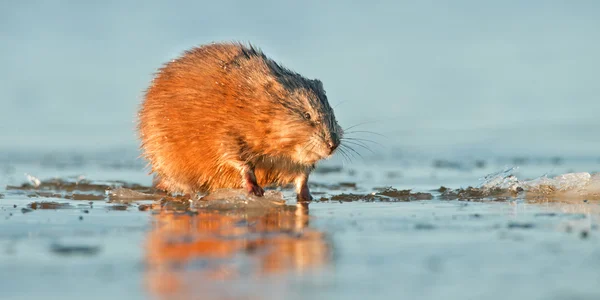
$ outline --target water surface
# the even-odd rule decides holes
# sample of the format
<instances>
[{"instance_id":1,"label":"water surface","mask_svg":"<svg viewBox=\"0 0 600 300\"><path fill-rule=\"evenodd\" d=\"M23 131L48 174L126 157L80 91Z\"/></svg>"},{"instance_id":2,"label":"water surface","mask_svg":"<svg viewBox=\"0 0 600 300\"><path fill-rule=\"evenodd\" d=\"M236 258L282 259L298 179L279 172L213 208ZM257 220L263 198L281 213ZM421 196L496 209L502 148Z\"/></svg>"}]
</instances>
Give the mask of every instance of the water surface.
<instances>
[{"instance_id":1,"label":"water surface","mask_svg":"<svg viewBox=\"0 0 600 300\"><path fill-rule=\"evenodd\" d=\"M63 299L87 298L224 299L359 299L363 298L456 299L475 298L594 299L600 295L596 283L600 281L599 196L591 187L584 196L548 194L529 198L526 193L488 193L466 189L485 185L485 175L504 169L507 163L520 163L519 168L510 172L521 182L568 173L573 169L592 172L600 169L598 160L549 158L466 160L416 159L357 162L343 166L335 162L326 163L312 175L312 190L317 201L296 204L292 190L271 191L282 194L284 202L258 206L247 200L233 209L225 205L209 207L194 199L157 194L149 185L150 178L138 162L113 155L81 155L75 159L65 153L28 160L14 157L4 162L3 188L0 203L1 299L23 299L55 297ZM492 183L501 186L511 174L497 173L503 181Z\"/></svg>"}]
</instances>

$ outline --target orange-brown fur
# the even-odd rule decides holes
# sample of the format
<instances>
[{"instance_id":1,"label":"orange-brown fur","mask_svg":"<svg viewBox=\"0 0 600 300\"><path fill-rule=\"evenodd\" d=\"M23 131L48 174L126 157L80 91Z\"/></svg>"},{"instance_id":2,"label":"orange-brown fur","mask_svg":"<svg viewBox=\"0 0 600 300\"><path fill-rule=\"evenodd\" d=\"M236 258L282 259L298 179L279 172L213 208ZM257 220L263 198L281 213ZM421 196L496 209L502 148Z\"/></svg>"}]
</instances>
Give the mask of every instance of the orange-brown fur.
<instances>
[{"instance_id":1,"label":"orange-brown fur","mask_svg":"<svg viewBox=\"0 0 600 300\"><path fill-rule=\"evenodd\" d=\"M337 124L326 99L311 105L319 95L313 88L291 88L272 71L278 67L259 52L239 44L213 44L192 49L161 68L147 91L139 113L138 128L144 155L158 179L158 187L171 192L207 192L220 188L237 188L245 186L241 173L248 167L254 170L257 183L261 186L272 184L282 185L290 183L305 184L309 174L317 161L332 154L322 145L337 135L341 137L341 130ZM298 80L307 87L320 86L320 82L306 79L295 73L285 73L285 79ZM311 123L302 119L301 109L320 119ZM293 109L285 109L291 105Z\"/></svg>"}]
</instances>

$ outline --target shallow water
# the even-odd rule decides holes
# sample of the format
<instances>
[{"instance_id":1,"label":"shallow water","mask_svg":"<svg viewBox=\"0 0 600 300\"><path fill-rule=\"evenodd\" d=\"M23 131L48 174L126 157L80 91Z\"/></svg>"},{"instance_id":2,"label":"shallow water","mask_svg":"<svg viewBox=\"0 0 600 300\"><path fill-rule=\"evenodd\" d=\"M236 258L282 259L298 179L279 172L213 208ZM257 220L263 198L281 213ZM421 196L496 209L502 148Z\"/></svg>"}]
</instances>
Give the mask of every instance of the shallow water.
<instances>
[{"instance_id":1,"label":"shallow water","mask_svg":"<svg viewBox=\"0 0 600 300\"><path fill-rule=\"evenodd\" d=\"M307 299L599 299L598 178L600 163L598 131L600 51L598 1L570 3L563 1L385 1L353 3L346 1L179 1L177 6L165 1L102 1L0 1L2 44L0 51L0 189L0 299L122 299ZM274 191L272 200L244 198L234 191L225 199L208 202L156 194L138 156L134 120L142 95L157 68L191 46L226 40L250 41L283 65L308 77L322 80L339 123L346 129L346 136L377 153L356 145L355 162L330 161L310 177L315 202L298 206L290 190Z\"/></svg>"},{"instance_id":2,"label":"shallow water","mask_svg":"<svg viewBox=\"0 0 600 300\"><path fill-rule=\"evenodd\" d=\"M271 199L259 200L228 190L215 202L163 195L148 187L150 178L137 161L111 155L73 160L66 154L20 160L14 157L4 160L0 203L0 295L2 299L60 298L65 299L85 298L228 299L334 299L391 298L422 299L524 298L533 299L597 299L600 295L597 284L600 280L600 241L598 227L600 203L595 190L578 187L570 193L546 194L529 197L534 182L548 182L556 175L566 174L574 170L591 173L600 170L600 163L593 159L555 159L503 160L499 159L442 161L434 159L374 160L342 166L334 161L325 164L310 178L316 202L296 203L291 189L270 190ZM526 189L511 189L507 185L516 182ZM507 163L518 163L518 169L506 168Z\"/></svg>"}]
</instances>

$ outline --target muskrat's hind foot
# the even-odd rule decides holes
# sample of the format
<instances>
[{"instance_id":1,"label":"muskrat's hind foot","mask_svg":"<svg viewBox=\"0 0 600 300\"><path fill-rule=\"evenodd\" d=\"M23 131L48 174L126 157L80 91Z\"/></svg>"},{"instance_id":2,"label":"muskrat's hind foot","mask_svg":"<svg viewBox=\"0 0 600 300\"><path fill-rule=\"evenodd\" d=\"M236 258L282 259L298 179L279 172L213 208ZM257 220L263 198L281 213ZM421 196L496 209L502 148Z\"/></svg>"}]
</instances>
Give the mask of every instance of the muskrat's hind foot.
<instances>
[{"instance_id":1,"label":"muskrat's hind foot","mask_svg":"<svg viewBox=\"0 0 600 300\"><path fill-rule=\"evenodd\" d=\"M264 194L264 189L258 185L253 169L249 169L243 173L243 182L245 187L248 192L249 193L259 197L262 197Z\"/></svg>"}]
</instances>

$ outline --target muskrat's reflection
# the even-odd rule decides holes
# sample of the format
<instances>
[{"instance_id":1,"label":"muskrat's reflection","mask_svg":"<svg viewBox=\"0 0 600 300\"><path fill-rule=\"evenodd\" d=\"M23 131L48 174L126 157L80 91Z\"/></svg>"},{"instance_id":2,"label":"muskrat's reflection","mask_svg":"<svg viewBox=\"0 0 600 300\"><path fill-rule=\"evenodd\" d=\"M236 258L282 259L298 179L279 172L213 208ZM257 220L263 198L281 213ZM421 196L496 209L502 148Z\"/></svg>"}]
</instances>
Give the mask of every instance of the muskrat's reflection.
<instances>
[{"instance_id":1,"label":"muskrat's reflection","mask_svg":"<svg viewBox=\"0 0 600 300\"><path fill-rule=\"evenodd\" d=\"M194 294L208 286L215 292L213 282L254 278L285 271L302 271L326 264L330 257L330 249L323 234L309 227L308 203L299 203L295 206L284 206L269 210L253 211L231 211L227 212L199 211L197 215L162 212L156 214L152 230L148 235L146 261L148 266L146 282L151 293L161 297L184 296Z\"/></svg>"}]
</instances>

